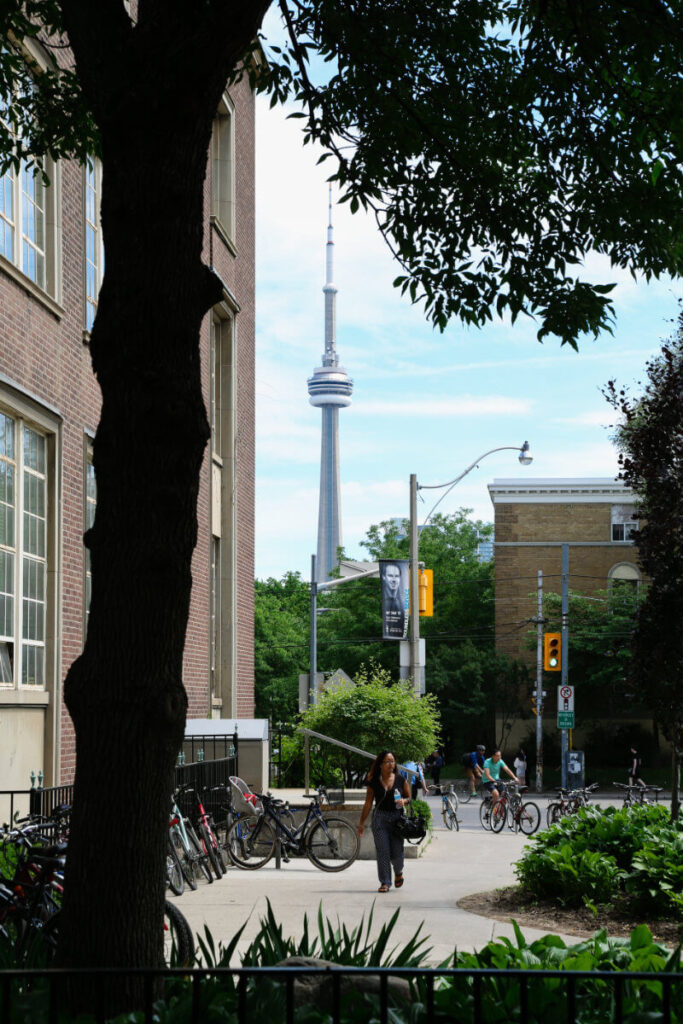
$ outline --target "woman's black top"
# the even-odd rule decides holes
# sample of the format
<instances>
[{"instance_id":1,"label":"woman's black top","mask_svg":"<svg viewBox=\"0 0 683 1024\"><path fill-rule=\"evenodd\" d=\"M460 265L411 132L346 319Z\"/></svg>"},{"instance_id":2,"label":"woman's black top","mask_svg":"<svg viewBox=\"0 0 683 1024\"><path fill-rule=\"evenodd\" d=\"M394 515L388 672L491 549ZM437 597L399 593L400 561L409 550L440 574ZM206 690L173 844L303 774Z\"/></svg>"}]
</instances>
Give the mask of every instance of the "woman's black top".
<instances>
[{"instance_id":1,"label":"woman's black top","mask_svg":"<svg viewBox=\"0 0 683 1024\"><path fill-rule=\"evenodd\" d=\"M374 795L376 808L384 812L395 811L394 790L398 788L402 799L404 795L403 788L404 778L396 773L393 786L387 790L383 785L380 777L375 777L368 781L368 785L372 790Z\"/></svg>"}]
</instances>

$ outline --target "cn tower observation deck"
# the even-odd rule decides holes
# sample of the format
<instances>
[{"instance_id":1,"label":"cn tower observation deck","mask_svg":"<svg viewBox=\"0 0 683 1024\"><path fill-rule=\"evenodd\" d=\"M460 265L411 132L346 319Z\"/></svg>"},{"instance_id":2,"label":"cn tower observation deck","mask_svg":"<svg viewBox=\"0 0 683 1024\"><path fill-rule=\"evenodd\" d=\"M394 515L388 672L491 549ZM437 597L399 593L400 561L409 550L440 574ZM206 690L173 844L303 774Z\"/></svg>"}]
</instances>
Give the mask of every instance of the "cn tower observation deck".
<instances>
[{"instance_id":1,"label":"cn tower observation deck","mask_svg":"<svg viewBox=\"0 0 683 1024\"><path fill-rule=\"evenodd\" d=\"M325 346L321 364L307 381L310 405L321 408L322 416L321 460L316 578L320 581L328 579L331 571L338 563L337 550L342 544L338 413L340 408L349 406L352 401L353 382L339 362L336 347L336 301L337 289L333 282L333 255L334 251L331 194L330 190L326 254L326 282L323 288L325 307Z\"/></svg>"}]
</instances>

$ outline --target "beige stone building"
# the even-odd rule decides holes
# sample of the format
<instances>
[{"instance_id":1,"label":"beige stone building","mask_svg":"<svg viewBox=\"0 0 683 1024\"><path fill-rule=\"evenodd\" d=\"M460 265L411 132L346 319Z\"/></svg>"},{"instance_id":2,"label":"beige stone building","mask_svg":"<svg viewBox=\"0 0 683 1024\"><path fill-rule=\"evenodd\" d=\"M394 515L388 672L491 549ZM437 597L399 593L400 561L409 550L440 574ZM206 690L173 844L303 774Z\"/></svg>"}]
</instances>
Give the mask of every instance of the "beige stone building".
<instances>
[{"instance_id":1,"label":"beige stone building","mask_svg":"<svg viewBox=\"0 0 683 1024\"><path fill-rule=\"evenodd\" d=\"M495 538L495 608L496 648L500 652L527 662L535 679L536 651L528 647L528 637L537 609L538 571L542 571L544 592L561 593L562 546L567 543L569 551L569 589L589 595L606 588L614 579L641 581L641 576L631 535L637 524L634 519L635 496L622 482L609 478L533 479L495 479L488 489L494 508ZM546 712L548 719L555 715L555 682L559 681L559 674L546 676L544 683L548 693Z\"/></svg>"},{"instance_id":2,"label":"beige stone building","mask_svg":"<svg viewBox=\"0 0 683 1024\"><path fill-rule=\"evenodd\" d=\"M563 543L569 546L569 585L571 590L587 594L606 588L613 579L641 580L631 535L637 524L633 517L635 496L623 483L609 478L526 479L496 479L488 488L494 509L496 612L496 647L502 653L535 662L535 654L524 647L525 627L536 614L536 594L538 571L542 570L544 590L560 593L561 588L561 556Z\"/></svg>"}]
</instances>

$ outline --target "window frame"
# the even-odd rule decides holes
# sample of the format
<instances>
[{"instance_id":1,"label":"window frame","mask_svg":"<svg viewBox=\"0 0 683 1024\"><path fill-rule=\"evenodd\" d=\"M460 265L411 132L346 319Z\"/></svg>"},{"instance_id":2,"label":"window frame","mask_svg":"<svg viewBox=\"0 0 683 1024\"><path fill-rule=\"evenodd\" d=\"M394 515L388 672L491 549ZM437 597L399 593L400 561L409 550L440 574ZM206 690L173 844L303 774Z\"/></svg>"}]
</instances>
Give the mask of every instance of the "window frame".
<instances>
[{"instance_id":1,"label":"window frame","mask_svg":"<svg viewBox=\"0 0 683 1024\"><path fill-rule=\"evenodd\" d=\"M57 590L59 545L57 496L58 492L57 472L61 417L39 409L35 403L10 386L0 386L0 412L15 423L15 448L13 461L16 468L14 491L15 528L13 545L3 545L2 550L12 551L14 559L13 575L14 583L13 633L11 637L3 635L3 642L12 643L12 681L0 683L4 701L13 693L21 700L23 696L31 702L31 695L46 694L54 689L59 655L58 598ZM44 477L44 554L37 558L35 553L24 551L25 505L25 478L37 475L35 470L24 465L24 429L28 429L44 438L44 473L37 472ZM44 575L42 603L43 637L38 643L30 636L24 637L24 615L26 598L24 584L25 566L38 561L42 562ZM21 679L25 656L24 648L41 647L43 654L43 677L41 683L26 683Z\"/></svg>"},{"instance_id":2,"label":"window frame","mask_svg":"<svg viewBox=\"0 0 683 1024\"><path fill-rule=\"evenodd\" d=\"M236 232L235 171L235 106L226 90L221 99L213 124L211 148L211 223L217 230L232 253L236 254L235 242Z\"/></svg>"},{"instance_id":3,"label":"window frame","mask_svg":"<svg viewBox=\"0 0 683 1024\"><path fill-rule=\"evenodd\" d=\"M89 339L97 310L99 294L104 274L104 247L102 233L101 214L102 164L98 157L90 157L90 165L83 168L83 318L84 341ZM95 295L90 297L88 286L88 272L89 262L94 267ZM90 228L93 235L93 261L88 259L88 233ZM89 188L93 193L93 199L95 219L91 220L88 215L89 209ZM92 309L92 321L88 316ZM88 178L92 174L92 183Z\"/></svg>"},{"instance_id":4,"label":"window frame","mask_svg":"<svg viewBox=\"0 0 683 1024\"><path fill-rule=\"evenodd\" d=\"M48 156L44 156L35 167L28 169L26 161L21 161L19 168L10 168L0 179L0 186L5 192L5 185L9 180L12 199L12 220L0 213L1 226L11 223L13 234L11 257L0 251L0 267L42 301L58 316L64 315L61 308L62 290L61 267L61 165ZM30 173L32 181L39 190L43 203L43 247L44 272L40 281L29 273L24 258L24 198L23 180L25 173ZM48 61L40 44L34 39L25 39L20 51L32 73L40 73L41 68L46 68ZM38 167L43 168L49 180L49 185L43 185ZM36 248L29 237L29 250Z\"/></svg>"}]
</instances>

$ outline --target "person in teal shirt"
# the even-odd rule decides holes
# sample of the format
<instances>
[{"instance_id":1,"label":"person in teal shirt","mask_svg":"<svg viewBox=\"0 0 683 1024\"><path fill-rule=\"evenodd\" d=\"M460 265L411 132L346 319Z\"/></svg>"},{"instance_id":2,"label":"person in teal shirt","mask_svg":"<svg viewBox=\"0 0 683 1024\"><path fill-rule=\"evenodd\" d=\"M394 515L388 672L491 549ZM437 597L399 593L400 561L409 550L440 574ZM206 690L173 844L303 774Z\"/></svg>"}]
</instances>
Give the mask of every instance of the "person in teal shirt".
<instances>
[{"instance_id":1,"label":"person in teal shirt","mask_svg":"<svg viewBox=\"0 0 683 1024\"><path fill-rule=\"evenodd\" d=\"M500 750L495 750L491 757L485 760L483 769L484 783L485 788L488 789L492 797L492 807L494 807L498 801L501 789L500 776L501 769L504 769L513 781L516 781L516 777L503 760Z\"/></svg>"}]
</instances>

